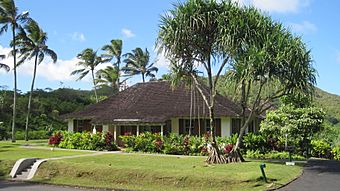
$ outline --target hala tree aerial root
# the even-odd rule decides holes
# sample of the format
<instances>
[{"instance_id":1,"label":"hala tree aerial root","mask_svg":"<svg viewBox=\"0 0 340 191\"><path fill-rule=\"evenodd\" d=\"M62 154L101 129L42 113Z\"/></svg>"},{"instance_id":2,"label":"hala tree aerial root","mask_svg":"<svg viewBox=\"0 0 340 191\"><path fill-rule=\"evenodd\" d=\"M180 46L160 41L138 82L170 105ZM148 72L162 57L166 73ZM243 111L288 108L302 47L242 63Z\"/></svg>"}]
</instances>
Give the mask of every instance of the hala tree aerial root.
<instances>
[{"instance_id":1,"label":"hala tree aerial root","mask_svg":"<svg viewBox=\"0 0 340 191\"><path fill-rule=\"evenodd\" d=\"M244 159L240 153L239 149L234 149L229 153L227 157L223 155L221 155L218 151L217 145L212 145L210 149L209 155L206 161L209 164L222 164L239 162L243 162L245 161Z\"/></svg>"},{"instance_id":2,"label":"hala tree aerial root","mask_svg":"<svg viewBox=\"0 0 340 191\"><path fill-rule=\"evenodd\" d=\"M212 146L210 150L209 155L206 161L209 164L226 164L227 162L227 158L224 156L220 154L219 155L218 149L216 145Z\"/></svg>"}]
</instances>

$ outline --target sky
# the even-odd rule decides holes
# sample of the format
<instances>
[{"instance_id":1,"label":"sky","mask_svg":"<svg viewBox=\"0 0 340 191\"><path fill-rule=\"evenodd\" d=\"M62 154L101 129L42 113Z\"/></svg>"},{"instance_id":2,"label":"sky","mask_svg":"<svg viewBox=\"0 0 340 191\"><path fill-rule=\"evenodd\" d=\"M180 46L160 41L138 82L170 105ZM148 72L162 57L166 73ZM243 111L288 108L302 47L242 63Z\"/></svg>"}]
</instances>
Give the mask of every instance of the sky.
<instances>
[{"instance_id":1,"label":"sky","mask_svg":"<svg viewBox=\"0 0 340 191\"><path fill-rule=\"evenodd\" d=\"M76 81L77 76L70 76L71 72L77 68L76 64L78 61L76 55L86 48L92 48L100 52L102 45L109 44L111 39L123 39L123 54L129 52L137 47L147 48L151 54L151 59L159 69L156 76L159 78L168 71L169 62L161 55L157 55L155 48L155 43L158 33L161 15L166 13L179 1L167 0L98 0L94 1L82 0L15 0L20 12L29 11L30 16L38 22L41 27L48 35L47 45L57 53L58 57L57 63L53 64L50 59L46 59L39 65L35 87L41 89L50 88L55 89L64 87L78 89L91 89L90 76L81 81ZM317 86L328 92L340 95L340 4L338 0L319 1L315 0L235 0L241 4L252 5L260 9L267 15L271 16L274 20L282 23L296 35L301 37L311 51L313 58L313 66L318 70ZM33 63L28 62L18 68L18 88L23 92L29 91L33 70ZM13 71L7 73L0 70L0 86L7 89L13 89ZM10 33L0 35L0 54L8 54L10 49L9 44L11 37ZM136 76L127 81L129 85L142 81L141 76ZM13 66L13 58L7 58L1 62ZM105 68L108 64L103 64L96 69Z\"/></svg>"}]
</instances>

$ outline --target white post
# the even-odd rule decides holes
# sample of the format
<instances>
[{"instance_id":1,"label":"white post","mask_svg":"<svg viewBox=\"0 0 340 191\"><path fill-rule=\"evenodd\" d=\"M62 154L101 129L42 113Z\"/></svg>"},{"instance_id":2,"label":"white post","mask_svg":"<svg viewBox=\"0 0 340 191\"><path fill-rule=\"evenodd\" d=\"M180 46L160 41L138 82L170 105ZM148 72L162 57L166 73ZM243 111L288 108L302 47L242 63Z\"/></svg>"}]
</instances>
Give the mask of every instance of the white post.
<instances>
[{"instance_id":1,"label":"white post","mask_svg":"<svg viewBox=\"0 0 340 191\"><path fill-rule=\"evenodd\" d=\"M161 136L163 136L163 125L161 125Z\"/></svg>"},{"instance_id":2,"label":"white post","mask_svg":"<svg viewBox=\"0 0 340 191\"><path fill-rule=\"evenodd\" d=\"M139 136L139 125L137 125L137 128L136 135Z\"/></svg>"},{"instance_id":3,"label":"white post","mask_svg":"<svg viewBox=\"0 0 340 191\"><path fill-rule=\"evenodd\" d=\"M114 133L114 140L116 144L117 142L117 125L114 125L114 130L113 135Z\"/></svg>"},{"instance_id":4,"label":"white post","mask_svg":"<svg viewBox=\"0 0 340 191\"><path fill-rule=\"evenodd\" d=\"M69 119L68 122L68 132L73 133L74 131L74 120L73 119Z\"/></svg>"}]
</instances>

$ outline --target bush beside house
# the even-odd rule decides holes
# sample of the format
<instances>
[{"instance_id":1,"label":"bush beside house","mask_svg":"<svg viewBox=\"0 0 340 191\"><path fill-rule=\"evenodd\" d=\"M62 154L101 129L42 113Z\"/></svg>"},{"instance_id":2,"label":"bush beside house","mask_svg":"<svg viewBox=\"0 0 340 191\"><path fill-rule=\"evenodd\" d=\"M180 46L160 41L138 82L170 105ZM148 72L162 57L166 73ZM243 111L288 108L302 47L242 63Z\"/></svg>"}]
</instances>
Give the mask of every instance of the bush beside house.
<instances>
[{"instance_id":1,"label":"bush beside house","mask_svg":"<svg viewBox=\"0 0 340 191\"><path fill-rule=\"evenodd\" d=\"M65 131L61 132L58 132L54 133L54 135L49 138L49 144L55 147L71 149L92 150L104 150L113 151L118 150L118 146L114 143L114 139L112 133L109 132L105 133L99 133L93 134L89 132L82 132L72 133Z\"/></svg>"}]
</instances>

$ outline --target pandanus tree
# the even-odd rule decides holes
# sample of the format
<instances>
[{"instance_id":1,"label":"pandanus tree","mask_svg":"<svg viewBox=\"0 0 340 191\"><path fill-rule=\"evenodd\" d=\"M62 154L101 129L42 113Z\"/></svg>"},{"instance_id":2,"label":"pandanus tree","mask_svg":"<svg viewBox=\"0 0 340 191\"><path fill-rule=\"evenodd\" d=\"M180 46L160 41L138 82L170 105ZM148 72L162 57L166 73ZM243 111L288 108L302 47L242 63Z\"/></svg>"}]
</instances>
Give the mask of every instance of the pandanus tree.
<instances>
[{"instance_id":1,"label":"pandanus tree","mask_svg":"<svg viewBox=\"0 0 340 191\"><path fill-rule=\"evenodd\" d=\"M39 27L38 23L32 20L23 28L20 28L19 32L17 36L17 40L16 43L18 47L18 53L20 54L19 59L18 66L24 63L25 61L34 59L34 64L32 81L31 86L28 103L27 110L25 129L25 140L28 141L28 133L29 119L31 110L32 98L36 78L37 70L38 65L42 63L46 55L50 57L54 64L57 60L57 54L51 49L46 45L47 39L47 34Z\"/></svg>"},{"instance_id":2,"label":"pandanus tree","mask_svg":"<svg viewBox=\"0 0 340 191\"><path fill-rule=\"evenodd\" d=\"M126 66L122 68L122 72L123 71L129 76L137 75L141 75L143 83L145 82L145 77L149 77L154 78L155 76L154 72L156 72L157 74L158 68L154 66L153 67L154 63L150 63L150 55L147 49L146 48L144 52L141 48L137 48L133 50L131 51L133 52L123 55L127 58L123 61L126 63Z\"/></svg>"},{"instance_id":3,"label":"pandanus tree","mask_svg":"<svg viewBox=\"0 0 340 191\"><path fill-rule=\"evenodd\" d=\"M111 39L111 44L105 45L101 49L106 52L103 55L102 53L102 58L107 60L108 61L115 59L115 61L113 64L114 68L113 69L115 70L112 70L109 68L108 67L106 72L110 72L110 73L114 71L116 78L115 82L116 84L116 89L119 91L121 83L120 80L120 72L121 68L120 66L121 62L122 50L122 40L118 39L113 39L112 41ZM112 77L114 75L112 74L108 75Z\"/></svg>"},{"instance_id":4,"label":"pandanus tree","mask_svg":"<svg viewBox=\"0 0 340 191\"><path fill-rule=\"evenodd\" d=\"M21 27L21 23L22 25L30 20L28 12L24 12L20 14L18 13L18 9L15 4L14 0L1 0L0 3L0 23L1 27L0 30L0 34L1 34L7 31L9 27L11 27L12 39L12 45L13 67L13 71L14 77L13 84L14 82L13 105L13 109L12 130L12 142L16 142L15 135L16 112L16 106L17 98L16 100L17 88L17 73L16 66L17 68L16 55L16 30Z\"/></svg>"},{"instance_id":5,"label":"pandanus tree","mask_svg":"<svg viewBox=\"0 0 340 191\"><path fill-rule=\"evenodd\" d=\"M9 66L3 63L0 63L0 69L4 69L5 71L9 72L10 68ZM5 57L5 55L0 55L0 59L4 59Z\"/></svg>"},{"instance_id":6,"label":"pandanus tree","mask_svg":"<svg viewBox=\"0 0 340 191\"><path fill-rule=\"evenodd\" d=\"M94 72L96 67L100 64L106 61L101 57L97 55L97 52L90 48L88 48L84 50L79 54L78 53L77 58L81 60L76 64L81 67L83 68L75 70L70 74L73 75L79 75L78 79L76 80L81 80L91 72L92 81L93 85L96 102L98 102L98 97L97 93L96 82Z\"/></svg>"},{"instance_id":7,"label":"pandanus tree","mask_svg":"<svg viewBox=\"0 0 340 191\"><path fill-rule=\"evenodd\" d=\"M299 38L295 38L280 24L273 21L268 17L261 14L258 10L251 7L241 7L230 1L217 2L213 0L190 0L185 3L179 3L166 15L162 17L157 43L160 53L164 53L166 57L170 59L176 82L180 78L191 79L203 98L209 110L210 126L211 124L212 147L207 160L208 163L223 163L243 160L239 150L245 130L255 115L265 110L270 101L288 93L295 91L310 92L303 90L312 88L315 81L314 70L311 65L309 53ZM222 73L228 65L230 79L240 84L241 96L240 102L242 109L242 124L237 143L227 157L220 154L215 138L214 107L216 92L216 86ZM277 92L263 98L263 89L271 87L278 82L280 83ZM207 83L205 83L197 76L201 65L207 77ZM250 90L257 91L255 98L250 102L248 98ZM213 68L217 68L217 72L213 74Z\"/></svg>"}]
</instances>

